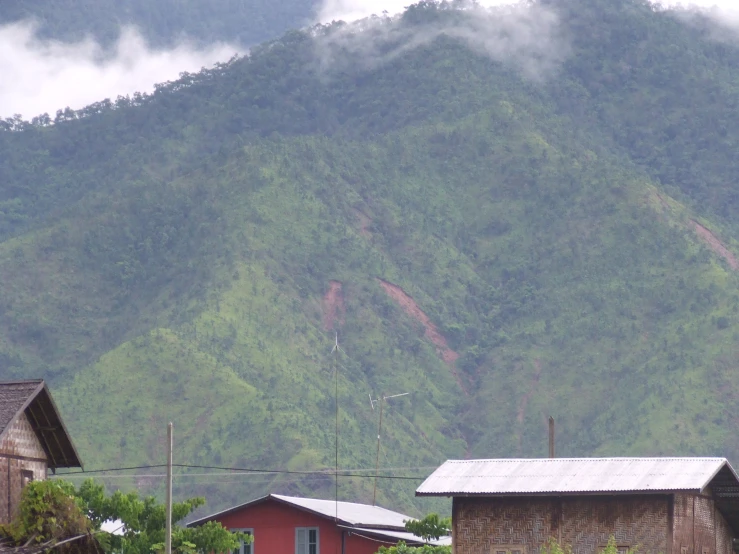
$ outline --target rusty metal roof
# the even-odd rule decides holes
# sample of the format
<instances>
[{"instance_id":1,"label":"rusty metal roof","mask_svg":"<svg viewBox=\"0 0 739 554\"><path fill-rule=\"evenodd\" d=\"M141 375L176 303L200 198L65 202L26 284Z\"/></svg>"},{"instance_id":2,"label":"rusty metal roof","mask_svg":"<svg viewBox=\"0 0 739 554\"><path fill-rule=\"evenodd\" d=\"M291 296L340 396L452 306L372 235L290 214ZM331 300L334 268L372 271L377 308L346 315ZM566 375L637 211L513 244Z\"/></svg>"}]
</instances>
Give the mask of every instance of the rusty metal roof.
<instances>
[{"instance_id":1,"label":"rusty metal roof","mask_svg":"<svg viewBox=\"0 0 739 554\"><path fill-rule=\"evenodd\" d=\"M53 469L61 468L82 467L80 458L63 422L52 397L43 380L38 379L23 381L0 382L0 441L4 438L5 434L21 413L25 413L48 458L48 466Z\"/></svg>"},{"instance_id":2,"label":"rusty metal roof","mask_svg":"<svg viewBox=\"0 0 739 554\"><path fill-rule=\"evenodd\" d=\"M618 493L640 493L682 491L701 491L721 472L722 488L727 478L735 488L739 482L736 473L725 458L594 458L572 459L557 458L553 459L511 459L449 460L428 477L416 491L417 496L454 496L477 495L493 496Z\"/></svg>"}]
</instances>

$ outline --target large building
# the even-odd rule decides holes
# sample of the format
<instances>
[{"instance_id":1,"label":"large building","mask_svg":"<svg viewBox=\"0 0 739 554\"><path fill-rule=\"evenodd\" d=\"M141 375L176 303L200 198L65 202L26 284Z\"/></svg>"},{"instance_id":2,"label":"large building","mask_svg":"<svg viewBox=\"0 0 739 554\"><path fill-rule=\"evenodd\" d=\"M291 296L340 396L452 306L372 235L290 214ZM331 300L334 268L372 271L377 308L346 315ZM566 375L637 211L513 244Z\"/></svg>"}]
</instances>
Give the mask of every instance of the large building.
<instances>
[{"instance_id":1,"label":"large building","mask_svg":"<svg viewBox=\"0 0 739 554\"><path fill-rule=\"evenodd\" d=\"M0 523L8 523L15 513L19 503L22 489L28 482L46 478L49 469L83 467L79 457L51 396L43 380L0 382Z\"/></svg>"},{"instance_id":2,"label":"large building","mask_svg":"<svg viewBox=\"0 0 739 554\"><path fill-rule=\"evenodd\" d=\"M571 546L574 554L594 554L606 545L611 535L615 537L619 551L637 547L640 554L733 554L733 539L739 535L739 478L725 458L600 458L596 459L504 459L448 461L435 471L417 490L417 496L444 496L453 498L453 554L537 554L550 537Z\"/></svg>"},{"instance_id":3,"label":"large building","mask_svg":"<svg viewBox=\"0 0 739 554\"><path fill-rule=\"evenodd\" d=\"M412 546L429 543L405 530L404 523L412 517L376 506L349 502L304 498L271 494L192 522L188 526L197 526L209 521L217 521L230 530L248 533L254 538L252 544L242 544L239 554L375 554L380 546L393 546L401 540ZM450 544L449 537L437 541L430 540L430 544Z\"/></svg>"}]
</instances>

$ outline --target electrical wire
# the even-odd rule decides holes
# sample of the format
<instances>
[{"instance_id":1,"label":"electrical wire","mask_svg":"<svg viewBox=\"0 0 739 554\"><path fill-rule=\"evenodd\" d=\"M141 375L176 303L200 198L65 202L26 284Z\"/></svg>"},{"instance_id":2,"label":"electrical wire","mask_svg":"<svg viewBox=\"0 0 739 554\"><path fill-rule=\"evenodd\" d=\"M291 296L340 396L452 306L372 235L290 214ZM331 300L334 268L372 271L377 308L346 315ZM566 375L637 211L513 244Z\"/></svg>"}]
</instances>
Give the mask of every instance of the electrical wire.
<instances>
[{"instance_id":1,"label":"electrical wire","mask_svg":"<svg viewBox=\"0 0 739 554\"><path fill-rule=\"evenodd\" d=\"M284 474L293 475L306 475L329 476L336 473L329 470L322 470L304 471L231 467L223 466L214 466L190 464L173 464L173 467L185 469L206 469L248 473L257 474L271 474L280 475ZM75 471L57 474L61 477L66 476L102 473L117 471L123 471L143 469L153 469L166 467L166 464L156 464L152 465L148 465ZM363 470L352 470L339 472L338 475L342 477L367 478L373 478L376 476L357 473L355 471L372 471L368 469ZM383 479L412 480L422 480L426 478L425 476L407 476L385 475L378 475L377 477ZM185 473L176 475L179 477L189 475ZM128 475L125 477L133 477L137 475Z\"/></svg>"}]
</instances>

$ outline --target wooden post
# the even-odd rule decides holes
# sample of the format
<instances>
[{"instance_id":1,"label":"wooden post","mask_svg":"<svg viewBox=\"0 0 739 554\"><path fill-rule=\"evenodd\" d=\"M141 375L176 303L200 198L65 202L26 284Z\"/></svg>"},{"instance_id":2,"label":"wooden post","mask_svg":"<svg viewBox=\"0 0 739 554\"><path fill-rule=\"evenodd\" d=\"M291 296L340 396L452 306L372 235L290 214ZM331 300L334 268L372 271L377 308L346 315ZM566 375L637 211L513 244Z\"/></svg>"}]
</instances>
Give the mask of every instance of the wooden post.
<instances>
[{"instance_id":1,"label":"wooden post","mask_svg":"<svg viewBox=\"0 0 739 554\"><path fill-rule=\"evenodd\" d=\"M173 457L173 424L170 422L167 429L168 446L167 455L167 473L166 496L166 518L165 541L165 554L171 554L172 550L172 487L173 479L172 475Z\"/></svg>"},{"instance_id":2,"label":"wooden post","mask_svg":"<svg viewBox=\"0 0 739 554\"><path fill-rule=\"evenodd\" d=\"M555 458L555 423L554 419L551 415L549 418L549 458Z\"/></svg>"}]
</instances>

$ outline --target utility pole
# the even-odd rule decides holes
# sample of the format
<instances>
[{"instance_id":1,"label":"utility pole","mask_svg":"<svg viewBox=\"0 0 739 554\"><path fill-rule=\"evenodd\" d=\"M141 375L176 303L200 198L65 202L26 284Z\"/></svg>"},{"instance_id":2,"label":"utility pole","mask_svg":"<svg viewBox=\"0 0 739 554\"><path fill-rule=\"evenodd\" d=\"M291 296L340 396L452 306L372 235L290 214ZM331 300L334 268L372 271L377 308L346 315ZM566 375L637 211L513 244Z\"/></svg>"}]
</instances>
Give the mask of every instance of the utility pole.
<instances>
[{"instance_id":1,"label":"utility pole","mask_svg":"<svg viewBox=\"0 0 739 554\"><path fill-rule=\"evenodd\" d=\"M389 396L383 396L373 402L370 395L371 406L374 408L374 402L379 402L380 409L379 418L376 455L376 463L374 483L373 494L373 507L376 503L376 498L377 482L379 470L379 462L380 448L381 434L383 415L383 405L385 400L398 397L406 396L411 393L403 393Z\"/></svg>"},{"instance_id":2,"label":"utility pole","mask_svg":"<svg viewBox=\"0 0 739 554\"><path fill-rule=\"evenodd\" d=\"M555 458L555 420L551 415L549 418L549 458L551 459Z\"/></svg>"},{"instance_id":3,"label":"utility pole","mask_svg":"<svg viewBox=\"0 0 739 554\"><path fill-rule=\"evenodd\" d=\"M171 554L172 550L172 490L173 478L172 474L173 462L173 424L169 421L167 431L168 444L167 457L167 475L166 498L166 518L165 541L165 554Z\"/></svg>"}]
</instances>

